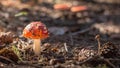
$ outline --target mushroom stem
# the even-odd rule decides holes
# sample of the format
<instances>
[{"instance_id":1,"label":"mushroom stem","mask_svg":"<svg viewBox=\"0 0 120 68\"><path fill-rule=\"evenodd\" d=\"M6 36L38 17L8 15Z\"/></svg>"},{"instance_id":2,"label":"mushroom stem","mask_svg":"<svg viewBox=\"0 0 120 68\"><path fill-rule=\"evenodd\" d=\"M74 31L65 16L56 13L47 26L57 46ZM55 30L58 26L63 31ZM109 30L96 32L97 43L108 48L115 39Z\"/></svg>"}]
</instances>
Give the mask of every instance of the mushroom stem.
<instances>
[{"instance_id":1,"label":"mushroom stem","mask_svg":"<svg viewBox=\"0 0 120 68\"><path fill-rule=\"evenodd\" d=\"M40 54L41 46L41 40L39 39L34 39L33 52L34 50L35 55L39 56L38 55Z\"/></svg>"}]
</instances>

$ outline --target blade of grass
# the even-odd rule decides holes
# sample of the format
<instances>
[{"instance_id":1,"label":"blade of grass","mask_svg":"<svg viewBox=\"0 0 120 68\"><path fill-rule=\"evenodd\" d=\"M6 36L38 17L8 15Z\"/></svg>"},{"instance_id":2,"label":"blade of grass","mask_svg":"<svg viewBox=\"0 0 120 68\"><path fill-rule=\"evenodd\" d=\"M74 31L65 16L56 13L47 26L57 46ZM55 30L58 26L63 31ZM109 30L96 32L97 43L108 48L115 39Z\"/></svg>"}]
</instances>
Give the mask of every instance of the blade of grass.
<instances>
[{"instance_id":1,"label":"blade of grass","mask_svg":"<svg viewBox=\"0 0 120 68\"><path fill-rule=\"evenodd\" d=\"M18 57L20 61L22 61L22 57L21 59L20 55L21 57L20 52L17 47L13 45L12 48L12 49Z\"/></svg>"}]
</instances>

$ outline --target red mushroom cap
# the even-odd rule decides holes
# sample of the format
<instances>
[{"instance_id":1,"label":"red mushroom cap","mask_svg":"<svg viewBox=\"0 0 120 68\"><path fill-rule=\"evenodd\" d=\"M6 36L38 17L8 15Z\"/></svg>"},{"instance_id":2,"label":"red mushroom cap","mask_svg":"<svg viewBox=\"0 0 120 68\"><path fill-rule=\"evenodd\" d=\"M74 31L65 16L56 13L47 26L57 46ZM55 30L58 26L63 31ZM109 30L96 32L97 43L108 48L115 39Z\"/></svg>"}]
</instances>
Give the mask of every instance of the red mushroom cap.
<instances>
[{"instance_id":1,"label":"red mushroom cap","mask_svg":"<svg viewBox=\"0 0 120 68\"><path fill-rule=\"evenodd\" d=\"M48 31L46 27L43 23L39 22L33 22L29 24L24 28L23 32L23 36L27 38L36 39L44 39L48 37L49 35Z\"/></svg>"},{"instance_id":2,"label":"red mushroom cap","mask_svg":"<svg viewBox=\"0 0 120 68\"><path fill-rule=\"evenodd\" d=\"M84 11L88 9L87 6L73 6L71 9L72 12L77 12Z\"/></svg>"},{"instance_id":3,"label":"red mushroom cap","mask_svg":"<svg viewBox=\"0 0 120 68\"><path fill-rule=\"evenodd\" d=\"M64 4L55 4L54 7L54 9L59 10L66 10L70 8L68 5Z\"/></svg>"}]
</instances>

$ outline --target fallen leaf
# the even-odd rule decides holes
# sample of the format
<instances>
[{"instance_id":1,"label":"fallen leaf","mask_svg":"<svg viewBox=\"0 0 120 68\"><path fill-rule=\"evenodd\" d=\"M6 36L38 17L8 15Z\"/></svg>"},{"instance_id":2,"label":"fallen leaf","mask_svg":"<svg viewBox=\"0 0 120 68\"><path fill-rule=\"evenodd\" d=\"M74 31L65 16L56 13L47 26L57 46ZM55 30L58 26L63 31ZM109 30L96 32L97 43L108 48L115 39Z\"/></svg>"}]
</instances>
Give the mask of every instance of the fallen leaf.
<instances>
[{"instance_id":1,"label":"fallen leaf","mask_svg":"<svg viewBox=\"0 0 120 68\"><path fill-rule=\"evenodd\" d=\"M3 44L8 44L13 42L13 34L10 32L5 32L7 33L3 32L0 32L0 42L1 46Z\"/></svg>"}]
</instances>

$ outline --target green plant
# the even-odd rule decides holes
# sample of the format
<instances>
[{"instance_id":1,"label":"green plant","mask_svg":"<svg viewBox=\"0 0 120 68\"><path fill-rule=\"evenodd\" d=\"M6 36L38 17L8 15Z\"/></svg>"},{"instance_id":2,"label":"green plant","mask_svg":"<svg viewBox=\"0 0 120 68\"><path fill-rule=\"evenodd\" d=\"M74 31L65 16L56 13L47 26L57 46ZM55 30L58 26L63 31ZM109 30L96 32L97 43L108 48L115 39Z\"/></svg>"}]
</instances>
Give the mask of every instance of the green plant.
<instances>
[{"instance_id":1,"label":"green plant","mask_svg":"<svg viewBox=\"0 0 120 68\"><path fill-rule=\"evenodd\" d=\"M20 56L20 51L18 49L14 44L12 47L12 49L14 52L18 57L20 61L22 61L21 54Z\"/></svg>"}]
</instances>

